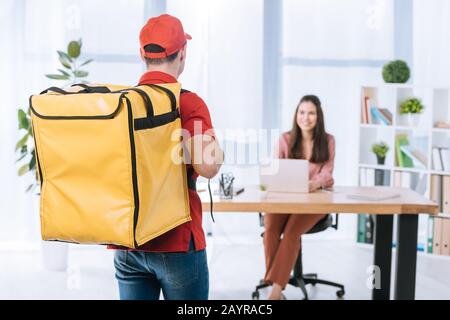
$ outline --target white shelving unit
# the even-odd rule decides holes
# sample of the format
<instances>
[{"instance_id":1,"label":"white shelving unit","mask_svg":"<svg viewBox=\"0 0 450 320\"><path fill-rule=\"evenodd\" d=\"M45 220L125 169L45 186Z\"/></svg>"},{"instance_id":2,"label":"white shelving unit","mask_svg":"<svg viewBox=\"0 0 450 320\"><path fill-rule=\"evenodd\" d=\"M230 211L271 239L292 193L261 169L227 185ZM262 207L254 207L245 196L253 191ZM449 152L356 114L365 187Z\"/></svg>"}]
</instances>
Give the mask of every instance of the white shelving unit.
<instances>
[{"instance_id":1,"label":"white shelving unit","mask_svg":"<svg viewBox=\"0 0 450 320\"><path fill-rule=\"evenodd\" d=\"M420 188L419 192L430 198L431 175L449 176L450 172L438 171L433 167L432 154L432 148L450 148L450 129L434 127L437 122L445 122L450 123L450 88L439 88L419 87L403 84L381 84L363 86L360 89L360 98L359 109L361 114L359 128L359 165L358 170L360 185L365 179L361 177L362 169L374 169L383 170L388 180L385 184L391 186L396 186L396 177L402 175L398 173L408 172L410 176L401 187ZM420 151L425 160L424 164L413 163L413 167L401 167L396 155L396 138L399 134L406 136L410 144ZM419 98L425 107L414 123L406 116L400 114L400 104L405 100L413 97ZM392 124L387 124L376 120L369 123L362 123L369 117L364 117L364 103L369 105L369 113L371 106L388 109L392 116ZM384 165L377 164L376 155L371 151L373 143L384 142L388 144L389 148ZM428 215L419 215L419 244L424 241L426 246ZM369 104L366 98L370 99Z\"/></svg>"}]
</instances>

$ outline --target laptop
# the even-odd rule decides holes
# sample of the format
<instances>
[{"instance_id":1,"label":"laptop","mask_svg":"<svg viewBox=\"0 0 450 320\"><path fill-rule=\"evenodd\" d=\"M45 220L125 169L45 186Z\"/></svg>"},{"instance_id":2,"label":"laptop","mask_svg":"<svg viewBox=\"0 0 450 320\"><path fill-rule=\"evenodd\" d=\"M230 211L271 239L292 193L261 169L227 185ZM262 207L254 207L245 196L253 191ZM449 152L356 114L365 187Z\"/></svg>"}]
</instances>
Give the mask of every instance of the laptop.
<instances>
[{"instance_id":1,"label":"laptop","mask_svg":"<svg viewBox=\"0 0 450 320\"><path fill-rule=\"evenodd\" d=\"M265 188L269 192L303 193L309 193L309 160L293 159L272 159L260 167L260 182Z\"/></svg>"}]
</instances>

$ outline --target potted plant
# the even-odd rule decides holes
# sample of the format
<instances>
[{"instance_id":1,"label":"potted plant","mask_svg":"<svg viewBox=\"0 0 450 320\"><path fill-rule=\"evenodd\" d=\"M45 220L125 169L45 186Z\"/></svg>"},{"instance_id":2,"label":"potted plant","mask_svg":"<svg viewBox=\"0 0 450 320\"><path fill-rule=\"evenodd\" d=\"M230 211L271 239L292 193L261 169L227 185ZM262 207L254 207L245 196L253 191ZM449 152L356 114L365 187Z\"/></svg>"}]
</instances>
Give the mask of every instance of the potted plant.
<instances>
[{"instance_id":1,"label":"potted plant","mask_svg":"<svg viewBox=\"0 0 450 320\"><path fill-rule=\"evenodd\" d=\"M386 83L406 83L410 77L410 70L406 62L402 60L394 60L383 66L382 74L383 78Z\"/></svg>"},{"instance_id":2,"label":"potted plant","mask_svg":"<svg viewBox=\"0 0 450 320\"><path fill-rule=\"evenodd\" d=\"M407 117L407 122L409 126L417 126L419 118L419 114L423 111L424 107L420 99L415 97L413 97L403 101L400 105L400 114Z\"/></svg>"},{"instance_id":3,"label":"potted plant","mask_svg":"<svg viewBox=\"0 0 450 320\"><path fill-rule=\"evenodd\" d=\"M35 178L33 183L27 187L26 192L31 192L35 190L38 185L36 166L36 158L30 113L30 109L18 109L18 118L19 128L24 134L17 143L15 149L19 156L16 162L21 163L18 172L19 176L23 176L30 172ZM81 39L77 41L71 41L68 45L67 52L61 51L57 51L62 68L58 69L59 74L47 74L46 77L50 79L66 81L65 85L68 85L83 81L81 79L88 76L88 72L79 69L79 67L86 65L94 60L90 59L80 64L78 62L81 52L82 43ZM44 241L42 244L44 265L51 270L58 270L62 271L66 270L67 266L68 245L66 243L50 242Z\"/></svg>"},{"instance_id":4,"label":"potted plant","mask_svg":"<svg viewBox=\"0 0 450 320\"><path fill-rule=\"evenodd\" d=\"M376 155L377 159L377 164L382 165L384 165L387 152L389 151L389 147L386 143L382 142L378 143L376 143L372 145L372 152Z\"/></svg>"}]
</instances>

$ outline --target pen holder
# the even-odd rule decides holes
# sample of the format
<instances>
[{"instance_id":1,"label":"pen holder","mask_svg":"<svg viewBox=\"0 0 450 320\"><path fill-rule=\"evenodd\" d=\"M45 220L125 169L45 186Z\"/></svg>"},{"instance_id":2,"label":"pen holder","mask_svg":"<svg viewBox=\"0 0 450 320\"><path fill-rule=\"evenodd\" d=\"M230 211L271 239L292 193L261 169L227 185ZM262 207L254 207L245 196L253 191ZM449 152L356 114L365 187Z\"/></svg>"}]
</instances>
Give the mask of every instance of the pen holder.
<instances>
[{"instance_id":1,"label":"pen holder","mask_svg":"<svg viewBox=\"0 0 450 320\"><path fill-rule=\"evenodd\" d=\"M227 173L229 174L221 174L220 178L219 179L219 195L221 199L232 199L233 197L233 184L234 178L231 173Z\"/></svg>"}]
</instances>

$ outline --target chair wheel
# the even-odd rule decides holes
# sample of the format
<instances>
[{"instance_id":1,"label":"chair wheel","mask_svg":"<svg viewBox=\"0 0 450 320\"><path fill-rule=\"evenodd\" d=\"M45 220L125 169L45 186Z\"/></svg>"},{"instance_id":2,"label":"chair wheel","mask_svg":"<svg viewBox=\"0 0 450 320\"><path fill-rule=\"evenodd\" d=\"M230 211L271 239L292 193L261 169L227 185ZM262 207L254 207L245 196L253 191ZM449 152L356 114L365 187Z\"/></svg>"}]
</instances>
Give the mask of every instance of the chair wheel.
<instances>
[{"instance_id":1,"label":"chair wheel","mask_svg":"<svg viewBox=\"0 0 450 320\"><path fill-rule=\"evenodd\" d=\"M338 291L337 290L336 294L338 298L342 298L345 294L345 290L342 289Z\"/></svg>"},{"instance_id":2,"label":"chair wheel","mask_svg":"<svg viewBox=\"0 0 450 320\"><path fill-rule=\"evenodd\" d=\"M254 291L252 294L252 300L259 300L260 296L258 291Z\"/></svg>"}]
</instances>

